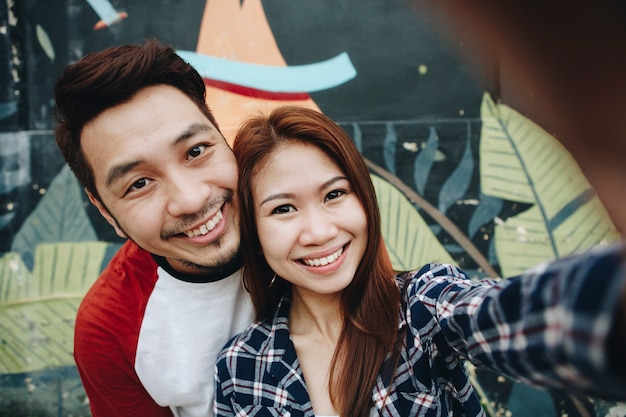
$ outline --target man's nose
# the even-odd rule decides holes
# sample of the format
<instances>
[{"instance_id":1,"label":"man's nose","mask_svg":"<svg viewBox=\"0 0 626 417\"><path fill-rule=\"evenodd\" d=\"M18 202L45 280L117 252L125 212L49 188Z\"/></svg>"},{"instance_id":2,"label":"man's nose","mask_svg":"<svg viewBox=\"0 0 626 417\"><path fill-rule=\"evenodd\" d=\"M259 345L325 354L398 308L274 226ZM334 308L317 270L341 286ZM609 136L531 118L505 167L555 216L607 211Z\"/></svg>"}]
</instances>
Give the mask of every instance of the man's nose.
<instances>
[{"instance_id":1,"label":"man's nose","mask_svg":"<svg viewBox=\"0 0 626 417\"><path fill-rule=\"evenodd\" d=\"M177 217L183 215L194 214L200 212L205 206L210 196L211 189L209 185L204 183L196 178L189 174L182 173L171 177L167 187L168 199L168 211L172 216Z\"/></svg>"}]
</instances>

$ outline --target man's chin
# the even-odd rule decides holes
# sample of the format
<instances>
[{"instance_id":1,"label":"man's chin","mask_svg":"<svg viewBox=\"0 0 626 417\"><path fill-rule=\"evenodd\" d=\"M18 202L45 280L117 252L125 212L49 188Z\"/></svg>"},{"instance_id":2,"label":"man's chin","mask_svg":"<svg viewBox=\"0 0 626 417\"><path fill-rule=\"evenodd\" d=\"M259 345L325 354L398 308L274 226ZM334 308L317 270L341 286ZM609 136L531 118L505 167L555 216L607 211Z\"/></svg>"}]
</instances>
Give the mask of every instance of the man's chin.
<instances>
[{"instance_id":1,"label":"man's chin","mask_svg":"<svg viewBox=\"0 0 626 417\"><path fill-rule=\"evenodd\" d=\"M220 256L220 258L210 263L204 263L202 264L180 259L178 260L190 273L201 274L222 274L225 272L233 272L242 267L242 260L240 251L236 250L228 254Z\"/></svg>"}]
</instances>

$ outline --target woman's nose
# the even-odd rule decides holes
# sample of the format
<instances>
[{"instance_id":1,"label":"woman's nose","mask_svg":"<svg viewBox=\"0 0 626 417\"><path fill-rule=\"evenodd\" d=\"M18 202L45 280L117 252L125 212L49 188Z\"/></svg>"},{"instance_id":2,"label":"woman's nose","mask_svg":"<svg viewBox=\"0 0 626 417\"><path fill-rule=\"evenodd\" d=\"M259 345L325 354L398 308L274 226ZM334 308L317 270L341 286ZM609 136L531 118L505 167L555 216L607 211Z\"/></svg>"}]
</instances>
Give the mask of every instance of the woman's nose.
<instances>
[{"instance_id":1,"label":"woman's nose","mask_svg":"<svg viewBox=\"0 0 626 417\"><path fill-rule=\"evenodd\" d=\"M300 243L304 245L321 245L327 242L336 236L338 229L332 217L327 213L320 209L307 209L302 216L302 227L300 235Z\"/></svg>"}]
</instances>

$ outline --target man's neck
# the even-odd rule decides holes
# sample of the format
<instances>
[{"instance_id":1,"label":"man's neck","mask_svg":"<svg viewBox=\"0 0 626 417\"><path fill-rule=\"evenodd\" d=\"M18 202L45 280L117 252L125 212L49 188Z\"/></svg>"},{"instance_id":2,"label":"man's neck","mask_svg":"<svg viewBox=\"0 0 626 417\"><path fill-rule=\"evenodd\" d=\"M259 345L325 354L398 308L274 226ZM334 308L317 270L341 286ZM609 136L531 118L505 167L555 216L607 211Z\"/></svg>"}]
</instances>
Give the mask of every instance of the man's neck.
<instances>
[{"instance_id":1,"label":"man's neck","mask_svg":"<svg viewBox=\"0 0 626 417\"><path fill-rule=\"evenodd\" d=\"M213 267L206 267L198 266L198 273L181 272L171 266L170 262L168 262L167 258L152 254L153 257L158 265L174 277L185 282L200 283L205 283L218 281L230 276L242 267L242 262L240 254L238 253L233 258L224 264Z\"/></svg>"}]
</instances>

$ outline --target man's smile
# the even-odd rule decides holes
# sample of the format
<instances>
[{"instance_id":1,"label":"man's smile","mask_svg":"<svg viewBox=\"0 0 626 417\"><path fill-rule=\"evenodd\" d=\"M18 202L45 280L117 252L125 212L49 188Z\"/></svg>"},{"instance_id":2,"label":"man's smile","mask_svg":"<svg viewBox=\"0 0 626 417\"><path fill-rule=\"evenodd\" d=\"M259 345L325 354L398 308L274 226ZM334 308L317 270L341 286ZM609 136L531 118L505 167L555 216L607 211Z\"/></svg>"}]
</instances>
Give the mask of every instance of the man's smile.
<instances>
[{"instance_id":1,"label":"man's smile","mask_svg":"<svg viewBox=\"0 0 626 417\"><path fill-rule=\"evenodd\" d=\"M214 216L205 223L196 228L185 231L184 234L188 237L193 237L197 236L204 235L215 229L216 225L224 218L220 209Z\"/></svg>"}]
</instances>

